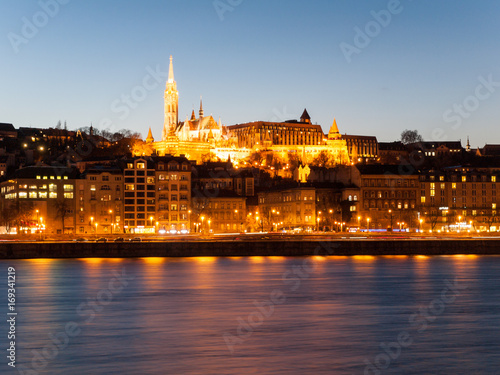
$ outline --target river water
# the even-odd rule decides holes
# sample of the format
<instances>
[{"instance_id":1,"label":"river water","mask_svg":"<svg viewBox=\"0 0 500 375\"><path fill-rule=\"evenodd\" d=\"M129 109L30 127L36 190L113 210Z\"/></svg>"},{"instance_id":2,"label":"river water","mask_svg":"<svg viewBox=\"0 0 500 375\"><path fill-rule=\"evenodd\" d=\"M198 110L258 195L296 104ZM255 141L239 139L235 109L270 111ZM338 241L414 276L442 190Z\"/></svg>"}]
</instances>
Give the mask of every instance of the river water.
<instances>
[{"instance_id":1,"label":"river water","mask_svg":"<svg viewBox=\"0 0 500 375\"><path fill-rule=\"evenodd\" d=\"M16 274L16 369L8 366L9 359L2 355L0 373L16 374L344 374L500 374L500 257L457 256L439 257L363 257L309 257L187 258L38 260L0 261L3 282L0 286L0 309L4 323L0 324L0 341L3 352L8 353L7 269L14 266Z\"/></svg>"}]
</instances>

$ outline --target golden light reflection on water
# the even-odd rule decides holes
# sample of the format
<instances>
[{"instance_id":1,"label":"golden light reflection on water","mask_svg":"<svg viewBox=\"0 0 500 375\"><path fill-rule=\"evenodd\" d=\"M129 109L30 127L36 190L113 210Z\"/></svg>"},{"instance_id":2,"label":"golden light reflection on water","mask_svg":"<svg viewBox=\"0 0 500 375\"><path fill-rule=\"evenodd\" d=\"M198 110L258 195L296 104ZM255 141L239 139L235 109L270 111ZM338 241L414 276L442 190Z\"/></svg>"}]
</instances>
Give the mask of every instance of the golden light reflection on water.
<instances>
[{"instance_id":1,"label":"golden light reflection on water","mask_svg":"<svg viewBox=\"0 0 500 375\"><path fill-rule=\"evenodd\" d=\"M266 258L270 260L270 261L277 262L282 262L286 260L286 257L282 256L270 256Z\"/></svg>"},{"instance_id":2,"label":"golden light reflection on water","mask_svg":"<svg viewBox=\"0 0 500 375\"><path fill-rule=\"evenodd\" d=\"M45 264L50 263L54 261L55 261L55 259L47 258L39 258L35 259L27 259L28 262L38 264Z\"/></svg>"},{"instance_id":3,"label":"golden light reflection on water","mask_svg":"<svg viewBox=\"0 0 500 375\"><path fill-rule=\"evenodd\" d=\"M103 262L104 258L79 258L78 260L90 265L94 264L101 264L99 263Z\"/></svg>"},{"instance_id":4,"label":"golden light reflection on water","mask_svg":"<svg viewBox=\"0 0 500 375\"><path fill-rule=\"evenodd\" d=\"M165 262L166 260L166 258L160 257L147 257L143 258L139 258L146 263L154 265L155 264L161 264Z\"/></svg>"},{"instance_id":5,"label":"golden light reflection on water","mask_svg":"<svg viewBox=\"0 0 500 375\"><path fill-rule=\"evenodd\" d=\"M328 259L324 256L320 256L318 254L317 256L313 256L312 259L316 261L325 261Z\"/></svg>"},{"instance_id":6,"label":"golden light reflection on water","mask_svg":"<svg viewBox=\"0 0 500 375\"><path fill-rule=\"evenodd\" d=\"M352 257L354 259L352 260L363 262L372 262L376 260L376 258L375 256L365 255L356 255Z\"/></svg>"},{"instance_id":7,"label":"golden light reflection on water","mask_svg":"<svg viewBox=\"0 0 500 375\"><path fill-rule=\"evenodd\" d=\"M405 260L409 258L409 256L407 255L384 255L383 258L398 260Z\"/></svg>"},{"instance_id":8,"label":"golden light reflection on water","mask_svg":"<svg viewBox=\"0 0 500 375\"><path fill-rule=\"evenodd\" d=\"M194 258L197 262L202 263L212 263L216 262L218 258L216 257L198 257Z\"/></svg>"},{"instance_id":9,"label":"golden light reflection on water","mask_svg":"<svg viewBox=\"0 0 500 375\"><path fill-rule=\"evenodd\" d=\"M417 260L428 260L429 258L429 256L423 255L416 255L413 257Z\"/></svg>"},{"instance_id":10,"label":"golden light reflection on water","mask_svg":"<svg viewBox=\"0 0 500 375\"><path fill-rule=\"evenodd\" d=\"M260 256L253 256L249 257L249 258L252 263L263 263L265 259L264 257Z\"/></svg>"}]
</instances>

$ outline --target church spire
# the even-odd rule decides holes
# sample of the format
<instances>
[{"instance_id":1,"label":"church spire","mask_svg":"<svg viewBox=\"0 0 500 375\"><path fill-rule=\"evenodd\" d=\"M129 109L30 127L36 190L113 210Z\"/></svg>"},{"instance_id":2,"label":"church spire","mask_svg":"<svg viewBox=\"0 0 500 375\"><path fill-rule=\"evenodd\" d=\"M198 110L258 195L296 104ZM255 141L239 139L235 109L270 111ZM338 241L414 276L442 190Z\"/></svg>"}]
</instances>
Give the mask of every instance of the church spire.
<instances>
[{"instance_id":1,"label":"church spire","mask_svg":"<svg viewBox=\"0 0 500 375\"><path fill-rule=\"evenodd\" d=\"M166 140L169 135L174 134L178 124L178 95L177 87L176 83L174 79L173 66L173 59L171 55L170 57L169 76L166 85L166 89L164 95L164 104L165 108L164 125L162 135L162 140Z\"/></svg>"},{"instance_id":2,"label":"church spire","mask_svg":"<svg viewBox=\"0 0 500 375\"><path fill-rule=\"evenodd\" d=\"M152 134L151 127L149 127L149 129L148 134L146 139L146 143L153 143L154 141L154 139Z\"/></svg>"},{"instance_id":3,"label":"church spire","mask_svg":"<svg viewBox=\"0 0 500 375\"><path fill-rule=\"evenodd\" d=\"M202 100L202 97L200 97L200 106L199 115L201 119L204 115Z\"/></svg>"},{"instance_id":4,"label":"church spire","mask_svg":"<svg viewBox=\"0 0 500 375\"><path fill-rule=\"evenodd\" d=\"M338 127L336 121L336 120L334 117L333 123L329 131L328 135L328 139L336 139L340 138L340 135Z\"/></svg>"},{"instance_id":5,"label":"church spire","mask_svg":"<svg viewBox=\"0 0 500 375\"><path fill-rule=\"evenodd\" d=\"M173 58L171 54L170 58L169 73L168 79L168 83L173 83L174 81L173 63Z\"/></svg>"}]
</instances>

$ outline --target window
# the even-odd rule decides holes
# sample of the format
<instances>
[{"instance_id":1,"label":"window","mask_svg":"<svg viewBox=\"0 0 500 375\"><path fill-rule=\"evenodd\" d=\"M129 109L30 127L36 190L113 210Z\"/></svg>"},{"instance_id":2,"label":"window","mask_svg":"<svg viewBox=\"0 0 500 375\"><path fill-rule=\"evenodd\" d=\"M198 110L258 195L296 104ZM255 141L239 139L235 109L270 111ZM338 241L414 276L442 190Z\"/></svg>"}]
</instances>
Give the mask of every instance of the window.
<instances>
[{"instance_id":1,"label":"window","mask_svg":"<svg viewBox=\"0 0 500 375\"><path fill-rule=\"evenodd\" d=\"M491 176L491 182L494 182L495 184L496 180L496 176Z\"/></svg>"},{"instance_id":2,"label":"window","mask_svg":"<svg viewBox=\"0 0 500 375\"><path fill-rule=\"evenodd\" d=\"M137 169L145 169L145 163L137 163Z\"/></svg>"},{"instance_id":3,"label":"window","mask_svg":"<svg viewBox=\"0 0 500 375\"><path fill-rule=\"evenodd\" d=\"M49 184L49 191L52 192L56 192L57 190L57 185L53 184Z\"/></svg>"},{"instance_id":4,"label":"window","mask_svg":"<svg viewBox=\"0 0 500 375\"><path fill-rule=\"evenodd\" d=\"M46 192L39 192L38 194L39 198L44 199L46 199L48 195L48 193Z\"/></svg>"},{"instance_id":5,"label":"window","mask_svg":"<svg viewBox=\"0 0 500 375\"><path fill-rule=\"evenodd\" d=\"M466 176L462 176L462 182L466 182L467 180Z\"/></svg>"},{"instance_id":6,"label":"window","mask_svg":"<svg viewBox=\"0 0 500 375\"><path fill-rule=\"evenodd\" d=\"M67 184L63 185L64 192L65 191L73 191L73 187L74 189L73 185L70 185Z\"/></svg>"},{"instance_id":7,"label":"window","mask_svg":"<svg viewBox=\"0 0 500 375\"><path fill-rule=\"evenodd\" d=\"M27 192L19 192L19 198L27 198Z\"/></svg>"},{"instance_id":8,"label":"window","mask_svg":"<svg viewBox=\"0 0 500 375\"><path fill-rule=\"evenodd\" d=\"M73 192L65 192L64 194L64 198L69 199L73 199L74 195L73 197Z\"/></svg>"},{"instance_id":9,"label":"window","mask_svg":"<svg viewBox=\"0 0 500 375\"><path fill-rule=\"evenodd\" d=\"M49 198L52 199L58 198L57 197L57 193L55 192L50 192L49 194Z\"/></svg>"},{"instance_id":10,"label":"window","mask_svg":"<svg viewBox=\"0 0 500 375\"><path fill-rule=\"evenodd\" d=\"M37 198L37 192L29 192L29 198Z\"/></svg>"}]
</instances>

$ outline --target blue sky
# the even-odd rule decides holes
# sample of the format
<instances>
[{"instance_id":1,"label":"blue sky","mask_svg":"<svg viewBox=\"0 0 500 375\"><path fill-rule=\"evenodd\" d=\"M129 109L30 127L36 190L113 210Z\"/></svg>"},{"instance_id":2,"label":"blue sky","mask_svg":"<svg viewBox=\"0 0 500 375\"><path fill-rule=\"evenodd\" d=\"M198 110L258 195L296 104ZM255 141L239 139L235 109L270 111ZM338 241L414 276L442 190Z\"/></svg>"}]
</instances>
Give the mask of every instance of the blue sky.
<instances>
[{"instance_id":1,"label":"blue sky","mask_svg":"<svg viewBox=\"0 0 500 375\"><path fill-rule=\"evenodd\" d=\"M70 129L90 125L113 130L126 128L146 134L149 126L158 140L163 124L163 94L169 57L173 54L175 75L180 95L179 109L181 121L197 107L202 94L205 112L221 119L225 125L262 120L285 120L299 117L305 107L326 133L335 117L342 133L378 136L379 141L397 140L404 129L418 129L425 139L465 140L469 134L473 146L500 142L500 53L498 38L500 31L500 2L494 0L468 1L393 0L389 1L289 0L170 0L163 1L58 0L25 1L3 0L0 4L0 74L2 86L0 93L0 122L10 122L17 126L49 127L66 120ZM356 52L347 55L340 46L354 47ZM124 104L123 95L133 97L128 104ZM361 41L356 30L360 30L367 36ZM218 13L214 3L227 10Z\"/></svg>"}]
</instances>

